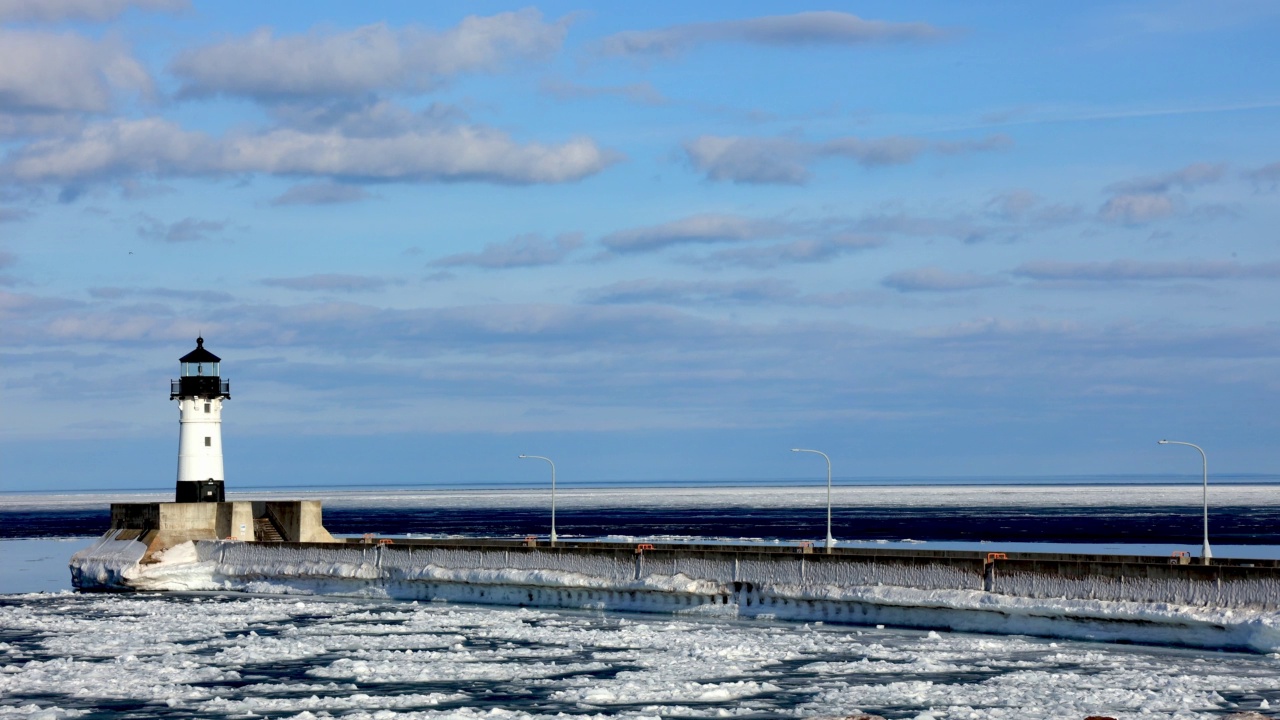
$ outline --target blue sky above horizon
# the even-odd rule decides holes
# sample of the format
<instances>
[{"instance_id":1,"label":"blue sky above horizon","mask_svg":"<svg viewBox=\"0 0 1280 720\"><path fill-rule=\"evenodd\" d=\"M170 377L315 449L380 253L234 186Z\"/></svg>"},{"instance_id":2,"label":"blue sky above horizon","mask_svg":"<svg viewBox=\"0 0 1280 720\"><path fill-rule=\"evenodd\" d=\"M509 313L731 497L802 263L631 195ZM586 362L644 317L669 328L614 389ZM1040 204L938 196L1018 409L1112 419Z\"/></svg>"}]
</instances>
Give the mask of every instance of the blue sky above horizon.
<instances>
[{"instance_id":1,"label":"blue sky above horizon","mask_svg":"<svg viewBox=\"0 0 1280 720\"><path fill-rule=\"evenodd\" d=\"M668 3L598 8L562 3L210 3L179 0L0 0L0 490L169 485L176 452L176 417L165 382L202 332L234 389L225 413L228 483L294 484L285 474L353 484L541 477L513 457L522 452L554 455L563 475L579 479L797 477L826 470L787 451L798 444L827 450L843 477L1190 473L1199 467L1193 450L1156 446L1160 436L1202 443L1213 471L1276 474L1280 363L1280 135L1280 6L1268 2L954 3L838 3L806 10L790 2Z\"/></svg>"}]
</instances>

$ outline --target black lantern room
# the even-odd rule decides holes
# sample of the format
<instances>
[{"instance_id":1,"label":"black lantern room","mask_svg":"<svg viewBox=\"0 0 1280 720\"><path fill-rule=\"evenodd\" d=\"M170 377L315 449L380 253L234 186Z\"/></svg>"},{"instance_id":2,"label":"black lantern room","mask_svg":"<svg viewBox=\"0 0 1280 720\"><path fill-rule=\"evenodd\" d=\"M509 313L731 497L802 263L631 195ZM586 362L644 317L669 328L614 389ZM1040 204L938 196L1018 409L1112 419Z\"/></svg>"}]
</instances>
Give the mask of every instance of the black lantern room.
<instances>
[{"instance_id":1,"label":"black lantern room","mask_svg":"<svg viewBox=\"0 0 1280 720\"><path fill-rule=\"evenodd\" d=\"M171 400L186 397L215 398L230 398L230 380L221 380L220 375L220 358L203 347L203 338L198 336L196 348L179 359L181 366L181 376L179 380L171 381Z\"/></svg>"}]
</instances>

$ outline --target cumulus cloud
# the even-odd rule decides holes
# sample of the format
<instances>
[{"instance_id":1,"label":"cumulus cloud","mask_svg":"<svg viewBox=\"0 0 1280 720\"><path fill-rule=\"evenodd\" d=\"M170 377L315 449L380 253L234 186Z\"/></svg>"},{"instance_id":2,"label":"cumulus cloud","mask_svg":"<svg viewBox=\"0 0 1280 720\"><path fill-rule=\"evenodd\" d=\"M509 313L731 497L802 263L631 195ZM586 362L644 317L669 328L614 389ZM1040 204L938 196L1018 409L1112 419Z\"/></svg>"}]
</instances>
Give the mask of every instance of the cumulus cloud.
<instances>
[{"instance_id":1,"label":"cumulus cloud","mask_svg":"<svg viewBox=\"0 0 1280 720\"><path fill-rule=\"evenodd\" d=\"M1175 190L1190 191L1202 186L1220 181L1224 175L1226 168L1225 164L1196 163L1171 172L1114 183L1106 189L1114 195L1107 200L1099 210L1099 218L1110 223L1128 225L1140 225L1168 218L1183 211L1186 205L1181 195L1170 194Z\"/></svg>"},{"instance_id":2,"label":"cumulus cloud","mask_svg":"<svg viewBox=\"0 0 1280 720\"><path fill-rule=\"evenodd\" d=\"M566 22L547 23L535 8L483 17L469 16L453 28L442 32L414 27L396 29L380 23L340 33L276 36L271 29L263 28L246 37L186 51L173 60L171 71L183 80L182 94L197 96L225 94L271 101L294 98L317 98L360 95L381 91L423 92L458 74L494 71L509 63L547 57L560 49L567 31Z\"/></svg>"},{"instance_id":3,"label":"cumulus cloud","mask_svg":"<svg viewBox=\"0 0 1280 720\"><path fill-rule=\"evenodd\" d=\"M935 40L945 36L945 31L933 25L919 22L903 23L864 19L852 14L832 11L819 11L737 20L683 24L655 30L621 32L607 37L598 44L597 53L608 56L629 56L674 57L699 45L729 42L778 47L825 46L852 46L890 42L918 42Z\"/></svg>"},{"instance_id":4,"label":"cumulus cloud","mask_svg":"<svg viewBox=\"0 0 1280 720\"><path fill-rule=\"evenodd\" d=\"M684 143L686 156L693 167L711 180L753 183L802 184L809 179L808 163L816 156L811 147L800 141L787 138L755 138L703 136Z\"/></svg>"},{"instance_id":5,"label":"cumulus cloud","mask_svg":"<svg viewBox=\"0 0 1280 720\"><path fill-rule=\"evenodd\" d=\"M1139 225L1170 217L1177 212L1178 207L1173 198L1165 194L1146 193L1144 194L1123 194L1110 198L1099 211L1100 218L1108 222L1127 225Z\"/></svg>"},{"instance_id":6,"label":"cumulus cloud","mask_svg":"<svg viewBox=\"0 0 1280 720\"><path fill-rule=\"evenodd\" d=\"M335 131L311 132L287 129L218 138L187 130L168 120L149 118L140 120L119 119L90 126L76 136L39 140L17 150L2 169L5 173L21 181L74 183L108 179L136 173L180 176L261 173L289 176L314 176L371 181L484 181L507 184L555 183L577 180L602 170L620 158L586 138L577 138L558 145L519 144L502 132L481 127L462 127L408 132L391 137L350 137Z\"/></svg>"},{"instance_id":7,"label":"cumulus cloud","mask_svg":"<svg viewBox=\"0 0 1280 720\"><path fill-rule=\"evenodd\" d=\"M139 236L147 239L171 243L198 242L211 240L228 226L228 222L205 220L188 217L172 223L166 223L144 213L139 216L139 224L137 230Z\"/></svg>"},{"instance_id":8,"label":"cumulus cloud","mask_svg":"<svg viewBox=\"0 0 1280 720\"><path fill-rule=\"evenodd\" d=\"M575 138L555 147L534 143L520 145L503 132L479 127L461 127L444 130L406 133L392 138L345 137L336 133L316 134L281 128L261 135L232 137L224 141L222 161L226 170L291 175L320 175L371 180L448 181L485 181L510 184L553 183L574 181L600 171L617 159L586 138Z\"/></svg>"},{"instance_id":9,"label":"cumulus cloud","mask_svg":"<svg viewBox=\"0 0 1280 720\"><path fill-rule=\"evenodd\" d=\"M436 259L429 264L436 267L472 266L489 269L544 266L558 263L582 245L581 234L560 234L551 240L536 234L521 235L504 242L487 244L479 253L462 253Z\"/></svg>"},{"instance_id":10,"label":"cumulus cloud","mask_svg":"<svg viewBox=\"0 0 1280 720\"><path fill-rule=\"evenodd\" d=\"M151 92L151 77L121 43L110 41L97 41L75 34L0 29L0 107L11 112L57 113L68 112L104 112L110 109L114 95L119 92Z\"/></svg>"},{"instance_id":11,"label":"cumulus cloud","mask_svg":"<svg viewBox=\"0 0 1280 720\"><path fill-rule=\"evenodd\" d=\"M716 251L697 261L701 265L714 268L730 266L739 266L763 269L769 269L786 264L823 262L848 253L884 246L884 240L878 237L856 234L843 233L825 237L805 238L755 247L732 248Z\"/></svg>"},{"instance_id":12,"label":"cumulus cloud","mask_svg":"<svg viewBox=\"0 0 1280 720\"><path fill-rule=\"evenodd\" d=\"M115 18L132 8L144 11L175 12L189 8L189 0L0 0L0 22L48 22L81 21L104 22Z\"/></svg>"},{"instance_id":13,"label":"cumulus cloud","mask_svg":"<svg viewBox=\"0 0 1280 720\"><path fill-rule=\"evenodd\" d=\"M587 302L597 304L668 304L672 305L730 303L768 303L793 300L798 294L790 284L769 279L722 282L701 280L689 281L642 279L615 283L584 292L583 297Z\"/></svg>"},{"instance_id":14,"label":"cumulus cloud","mask_svg":"<svg viewBox=\"0 0 1280 720\"><path fill-rule=\"evenodd\" d=\"M218 164L218 147L215 141L203 133L187 131L170 121L158 117L137 120L119 119L91 125L75 135L36 141L14 151L3 167L4 173L20 181L78 183L139 173L155 175L197 175L215 171Z\"/></svg>"},{"instance_id":15,"label":"cumulus cloud","mask_svg":"<svg viewBox=\"0 0 1280 720\"><path fill-rule=\"evenodd\" d=\"M900 292L955 292L1007 285L1007 281L1000 277L969 273L955 273L935 267L927 267L917 269L902 271L888 275L882 281L882 285Z\"/></svg>"},{"instance_id":16,"label":"cumulus cloud","mask_svg":"<svg viewBox=\"0 0 1280 720\"><path fill-rule=\"evenodd\" d=\"M284 288L297 291L316 292L369 292L383 289L389 283L386 279L379 277L348 274L315 274L306 276L287 278L269 278L261 281L263 285Z\"/></svg>"},{"instance_id":17,"label":"cumulus cloud","mask_svg":"<svg viewBox=\"0 0 1280 720\"><path fill-rule=\"evenodd\" d=\"M293 205L328 205L355 202L368 198L370 194L363 188L356 185L326 182L296 185L290 188L280 195L271 200L271 204L276 206Z\"/></svg>"},{"instance_id":18,"label":"cumulus cloud","mask_svg":"<svg viewBox=\"0 0 1280 720\"><path fill-rule=\"evenodd\" d=\"M1107 191L1120 195L1144 195L1166 193L1174 189L1189 190L1219 181L1225 175L1226 165L1219 163L1196 163L1168 173L1124 181L1111 185Z\"/></svg>"},{"instance_id":19,"label":"cumulus cloud","mask_svg":"<svg viewBox=\"0 0 1280 720\"><path fill-rule=\"evenodd\" d=\"M782 224L771 220L753 219L734 215L716 214L701 214L658 225L637 228L612 233L601 239L600 243L609 251L619 254L650 252L678 245L741 242L785 234L787 228Z\"/></svg>"},{"instance_id":20,"label":"cumulus cloud","mask_svg":"<svg viewBox=\"0 0 1280 720\"><path fill-rule=\"evenodd\" d=\"M779 137L702 136L684 143L684 151L691 165L710 180L768 184L802 184L810 178L810 166L818 160L830 158L845 158L865 167L905 164L911 162L927 151L949 154L1003 149L1012 143L1006 136L998 135L971 141L934 142L912 137L889 137L874 139L844 137L822 142L812 142L794 138Z\"/></svg>"},{"instance_id":21,"label":"cumulus cloud","mask_svg":"<svg viewBox=\"0 0 1280 720\"><path fill-rule=\"evenodd\" d=\"M561 100L590 99L604 97L619 97L639 104L655 106L668 104L669 100L650 83L646 82L612 86L588 86L557 79L548 79L541 82L540 89L542 93Z\"/></svg>"},{"instance_id":22,"label":"cumulus cloud","mask_svg":"<svg viewBox=\"0 0 1280 720\"><path fill-rule=\"evenodd\" d=\"M1240 278L1262 278L1267 279L1280 277L1280 263L1243 264L1231 261L1188 260L1184 261L1145 261L1123 259L1107 262L1070 262L1046 260L1023 263L1011 272L1015 275L1035 280L1056 281L1092 281L1096 282L1182 280L1210 280Z\"/></svg>"}]
</instances>

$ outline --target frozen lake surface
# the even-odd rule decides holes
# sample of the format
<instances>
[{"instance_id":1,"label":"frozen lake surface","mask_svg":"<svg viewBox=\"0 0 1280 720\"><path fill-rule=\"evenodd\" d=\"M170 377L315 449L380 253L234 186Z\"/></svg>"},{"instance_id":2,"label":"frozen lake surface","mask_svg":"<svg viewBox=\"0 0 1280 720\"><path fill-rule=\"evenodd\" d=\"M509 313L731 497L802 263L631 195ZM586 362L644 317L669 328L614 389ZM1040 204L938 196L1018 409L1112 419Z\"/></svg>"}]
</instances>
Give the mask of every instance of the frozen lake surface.
<instances>
[{"instance_id":1,"label":"frozen lake surface","mask_svg":"<svg viewBox=\"0 0 1280 720\"><path fill-rule=\"evenodd\" d=\"M1202 532L1201 487L1182 485L1095 485L1087 486L838 486L833 493L833 532L839 540L897 542L901 541L1158 545L1181 550L1198 549ZM809 486L564 489L558 496L558 530L561 537L744 538L785 541L814 540L825 536L825 489ZM550 496L546 490L497 489L476 491L399 489L395 490L289 492L231 492L227 498L243 500L319 497L324 501L326 527L336 534L522 536L549 532ZM0 494L0 538L98 536L108 528L110 502L171 501L171 493L144 494ZM1221 485L1210 488L1210 535L1214 545L1280 545L1280 485Z\"/></svg>"},{"instance_id":2,"label":"frozen lake surface","mask_svg":"<svg viewBox=\"0 0 1280 720\"><path fill-rule=\"evenodd\" d=\"M236 717L455 718L604 717L807 717L869 711L891 718L1009 718L1082 719L1091 713L1126 718L1209 718L1280 703L1280 657L950 633L727 620L404 603L191 595L89 596L62 593L0 596L0 717L185 718Z\"/></svg>"}]
</instances>

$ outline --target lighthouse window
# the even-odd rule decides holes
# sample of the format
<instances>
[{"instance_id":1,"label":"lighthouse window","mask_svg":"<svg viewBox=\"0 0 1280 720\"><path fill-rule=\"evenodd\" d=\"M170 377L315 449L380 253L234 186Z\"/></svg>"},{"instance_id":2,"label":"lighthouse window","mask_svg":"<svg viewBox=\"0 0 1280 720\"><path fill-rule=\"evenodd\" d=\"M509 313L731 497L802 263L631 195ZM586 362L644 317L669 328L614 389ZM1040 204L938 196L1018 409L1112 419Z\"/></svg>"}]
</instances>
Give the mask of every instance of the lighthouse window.
<instances>
[{"instance_id":1,"label":"lighthouse window","mask_svg":"<svg viewBox=\"0 0 1280 720\"><path fill-rule=\"evenodd\" d=\"M207 447L211 447L211 437L207 436L204 439L204 445Z\"/></svg>"},{"instance_id":2,"label":"lighthouse window","mask_svg":"<svg viewBox=\"0 0 1280 720\"><path fill-rule=\"evenodd\" d=\"M206 413L210 413L211 411L211 403L206 402L205 404L204 402L204 412Z\"/></svg>"}]
</instances>

